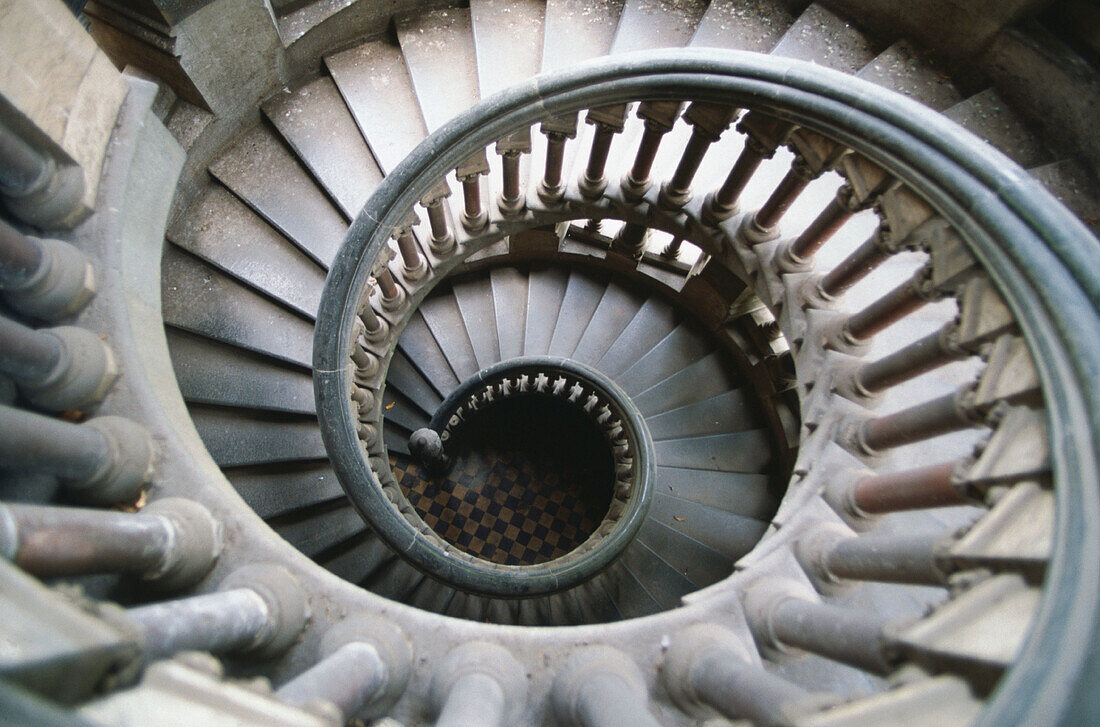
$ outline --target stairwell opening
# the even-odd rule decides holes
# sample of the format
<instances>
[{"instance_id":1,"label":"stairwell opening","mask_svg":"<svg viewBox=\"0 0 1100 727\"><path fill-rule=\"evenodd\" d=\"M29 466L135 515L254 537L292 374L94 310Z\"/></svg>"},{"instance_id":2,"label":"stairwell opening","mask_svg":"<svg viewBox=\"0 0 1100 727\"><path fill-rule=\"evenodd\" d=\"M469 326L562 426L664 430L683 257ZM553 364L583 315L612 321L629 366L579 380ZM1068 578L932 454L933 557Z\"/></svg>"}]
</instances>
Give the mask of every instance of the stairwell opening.
<instances>
[{"instance_id":1,"label":"stairwell opening","mask_svg":"<svg viewBox=\"0 0 1100 727\"><path fill-rule=\"evenodd\" d=\"M451 465L447 472L434 473L419 463L391 458L391 465L406 498L424 521L443 539L477 558L505 565L532 565L557 559L576 549L594 534L607 515L613 497L614 459L610 445L596 423L581 410L555 397L534 395L497 400L466 417L450 438Z\"/></svg>"}]
</instances>

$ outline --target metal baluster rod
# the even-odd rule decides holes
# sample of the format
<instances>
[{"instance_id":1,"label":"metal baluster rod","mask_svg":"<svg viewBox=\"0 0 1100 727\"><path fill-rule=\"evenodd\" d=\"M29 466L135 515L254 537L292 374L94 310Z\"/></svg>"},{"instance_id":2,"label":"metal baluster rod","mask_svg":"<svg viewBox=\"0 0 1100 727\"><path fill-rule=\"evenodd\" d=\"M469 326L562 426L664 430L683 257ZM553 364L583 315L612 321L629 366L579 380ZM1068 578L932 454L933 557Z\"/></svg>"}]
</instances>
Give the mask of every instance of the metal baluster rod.
<instances>
[{"instance_id":1,"label":"metal baluster rod","mask_svg":"<svg viewBox=\"0 0 1100 727\"><path fill-rule=\"evenodd\" d=\"M69 243L49 238L42 239L25 235L0 219L0 289L9 305L25 315L46 320L54 320L77 312L88 302L95 292L95 277L91 264L84 255Z\"/></svg>"},{"instance_id":2,"label":"metal baluster rod","mask_svg":"<svg viewBox=\"0 0 1100 727\"><path fill-rule=\"evenodd\" d=\"M559 723L581 727L660 727L648 709L649 697L645 680L636 664L621 652L607 647L589 647L574 654L558 674L553 686L551 698Z\"/></svg>"},{"instance_id":3,"label":"metal baluster rod","mask_svg":"<svg viewBox=\"0 0 1100 727\"><path fill-rule=\"evenodd\" d=\"M661 670L666 688L676 701L691 713L696 712L699 705L704 705L732 720L746 719L765 727L785 726L791 724L795 716L822 708L837 701L823 695L815 695L753 664L741 639L730 631L716 624L698 624L678 633L674 636Z\"/></svg>"},{"instance_id":4,"label":"metal baluster rod","mask_svg":"<svg viewBox=\"0 0 1100 727\"><path fill-rule=\"evenodd\" d=\"M797 270L807 265L811 257L858 211L858 207L854 204L851 186L846 184L841 187L834 198L825 208L797 238L783 248L781 255L781 263L790 269Z\"/></svg>"},{"instance_id":5,"label":"metal baluster rod","mask_svg":"<svg viewBox=\"0 0 1100 727\"><path fill-rule=\"evenodd\" d=\"M945 585L948 573L940 565L944 549L942 535L863 535L855 537L839 532L839 527L823 526L802 536L796 548L797 557L806 569L824 583L837 583L843 580L873 581L921 585Z\"/></svg>"},{"instance_id":6,"label":"metal baluster rod","mask_svg":"<svg viewBox=\"0 0 1100 727\"><path fill-rule=\"evenodd\" d=\"M727 219L738 212L740 197L755 172L764 159L769 156L761 146L749 138L726 179L717 191L708 195L704 202L702 214L704 221L713 224Z\"/></svg>"},{"instance_id":7,"label":"metal baluster rod","mask_svg":"<svg viewBox=\"0 0 1100 727\"><path fill-rule=\"evenodd\" d=\"M148 662L184 651L194 650L221 653L253 653L270 657L281 653L296 640L308 616L307 600L298 582L283 567L271 565L256 565L240 568L223 581L220 591L128 609L127 616L142 632L144 644L144 658Z\"/></svg>"},{"instance_id":8,"label":"metal baluster rod","mask_svg":"<svg viewBox=\"0 0 1100 727\"><path fill-rule=\"evenodd\" d=\"M429 246L433 253L438 256L448 255L455 248L455 239L451 230L445 206L445 197L437 197L429 202L426 206L431 234Z\"/></svg>"},{"instance_id":9,"label":"metal baluster rod","mask_svg":"<svg viewBox=\"0 0 1100 727\"><path fill-rule=\"evenodd\" d=\"M402 274L407 281L418 281L427 273L427 263L421 254L411 227L403 227L395 235L402 261Z\"/></svg>"},{"instance_id":10,"label":"metal baluster rod","mask_svg":"<svg viewBox=\"0 0 1100 727\"><path fill-rule=\"evenodd\" d=\"M488 216L482 205L481 178L480 172L461 177L463 190L464 210L462 216L463 226L471 233L479 231L487 225Z\"/></svg>"},{"instance_id":11,"label":"metal baluster rod","mask_svg":"<svg viewBox=\"0 0 1100 727\"><path fill-rule=\"evenodd\" d=\"M525 208L525 201L521 189L520 171L521 167L521 153L517 151L510 151L501 154L503 186L498 206L502 213L507 216L513 216L519 214Z\"/></svg>"},{"instance_id":12,"label":"metal baluster rod","mask_svg":"<svg viewBox=\"0 0 1100 727\"><path fill-rule=\"evenodd\" d=\"M853 388L865 396L872 396L929 371L967 357L970 353L953 344L952 339L957 326L953 321L942 328L878 360L861 365L853 374Z\"/></svg>"},{"instance_id":13,"label":"metal baluster rod","mask_svg":"<svg viewBox=\"0 0 1100 727\"><path fill-rule=\"evenodd\" d=\"M79 408L102 399L117 375L117 367L112 352L100 338L91 332L77 327L62 327L45 330L35 330L0 315L0 371L15 381L24 397L35 407L56 411Z\"/></svg>"},{"instance_id":14,"label":"metal baluster rod","mask_svg":"<svg viewBox=\"0 0 1100 727\"><path fill-rule=\"evenodd\" d=\"M750 244L756 244L771 239L775 236L778 223L812 179L812 174L801 158L797 157L792 166L760 209L747 218L743 229Z\"/></svg>"},{"instance_id":15,"label":"metal baluster rod","mask_svg":"<svg viewBox=\"0 0 1100 727\"><path fill-rule=\"evenodd\" d=\"M791 647L800 649L880 675L888 673L892 666L886 656L884 631L887 621L875 614L809 600L781 582L765 581L752 587L746 594L744 603L750 624L759 641L777 649Z\"/></svg>"},{"instance_id":16,"label":"metal baluster rod","mask_svg":"<svg viewBox=\"0 0 1100 727\"><path fill-rule=\"evenodd\" d=\"M526 680L523 668L508 651L497 645L481 642L469 642L451 651L437 667L433 675L430 689L432 702L439 714L435 727L501 727L512 724L526 693Z\"/></svg>"},{"instance_id":17,"label":"metal baluster rod","mask_svg":"<svg viewBox=\"0 0 1100 727\"><path fill-rule=\"evenodd\" d=\"M547 154L544 175L538 189L539 198L547 205L553 205L560 201L564 194L565 188L562 182L564 166L565 144L569 137L565 133L543 130L547 138Z\"/></svg>"},{"instance_id":18,"label":"metal baluster rod","mask_svg":"<svg viewBox=\"0 0 1100 727\"><path fill-rule=\"evenodd\" d=\"M110 504L135 500L151 472L154 455L152 441L143 427L129 420L119 417L98 417L82 424L75 424L7 406L0 406L0 459L8 469L45 473L61 478L82 497L92 502Z\"/></svg>"},{"instance_id":19,"label":"metal baluster rod","mask_svg":"<svg viewBox=\"0 0 1100 727\"><path fill-rule=\"evenodd\" d=\"M958 466L957 462L948 462L914 469L867 477L858 481L850 490L848 510L857 515L872 515L918 509L942 507L964 504L968 501L953 483L954 474Z\"/></svg>"},{"instance_id":20,"label":"metal baluster rod","mask_svg":"<svg viewBox=\"0 0 1100 727\"><path fill-rule=\"evenodd\" d=\"M84 190L84 179L80 166L70 165L60 166L50 153L39 148L6 124L0 122L0 195L6 198L6 205L12 214L33 225L45 228L74 224L79 218Z\"/></svg>"},{"instance_id":21,"label":"metal baluster rod","mask_svg":"<svg viewBox=\"0 0 1100 727\"><path fill-rule=\"evenodd\" d=\"M861 450L869 454L927 439L947 433L972 427L982 423L982 416L971 404L972 392L970 387L965 387L958 392L940 397L892 414L867 420L857 430L856 443Z\"/></svg>"},{"instance_id":22,"label":"metal baluster rod","mask_svg":"<svg viewBox=\"0 0 1100 727\"><path fill-rule=\"evenodd\" d=\"M194 584L210 570L221 549L221 528L206 509L198 503L180 498L165 498L155 501L138 513L130 513L48 506L15 504L0 505L0 522L7 524L0 528L0 551L24 570L40 577L55 577L102 573L129 572L157 582L168 588L181 588Z\"/></svg>"},{"instance_id":23,"label":"metal baluster rod","mask_svg":"<svg viewBox=\"0 0 1100 727\"><path fill-rule=\"evenodd\" d=\"M318 701L330 703L339 710L343 721L374 718L384 713L404 692L411 672L412 658L411 648L402 631L389 621L356 613L339 622L327 631L321 641L320 650L321 660L278 689L276 695L286 702L301 706Z\"/></svg>"},{"instance_id":24,"label":"metal baluster rod","mask_svg":"<svg viewBox=\"0 0 1100 727\"><path fill-rule=\"evenodd\" d=\"M920 270L909 280L898 286L860 311L853 314L841 324L837 332L828 336L828 347L841 349L859 345L936 298L936 292L931 287L931 268L927 266Z\"/></svg>"}]
</instances>

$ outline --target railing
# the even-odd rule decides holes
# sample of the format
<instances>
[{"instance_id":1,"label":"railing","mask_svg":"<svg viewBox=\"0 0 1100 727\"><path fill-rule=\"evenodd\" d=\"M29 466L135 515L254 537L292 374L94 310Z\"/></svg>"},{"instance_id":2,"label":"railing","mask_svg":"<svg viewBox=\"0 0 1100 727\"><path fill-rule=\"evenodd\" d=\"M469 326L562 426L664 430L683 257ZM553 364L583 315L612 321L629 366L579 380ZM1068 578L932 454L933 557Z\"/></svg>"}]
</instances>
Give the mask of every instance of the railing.
<instances>
[{"instance_id":1,"label":"railing","mask_svg":"<svg viewBox=\"0 0 1100 727\"><path fill-rule=\"evenodd\" d=\"M1023 172L964 132L920 106L839 74L787 60L710 52L628 56L539 79L484 102L440 129L386 179L354 224L326 284L315 341L315 383L326 444L345 487L383 492L389 480L378 391L404 322L433 287L472 255L522 230L578 219L622 221L604 257L612 266L646 272L648 229L671 234L670 257L687 241L702 252L687 283L711 266L738 276L770 310L794 357L804 422L790 503L822 495L846 524L823 532L824 521L791 503L785 524L743 560L739 589L758 647L767 654L806 650L878 675L909 663L962 675L979 696L1001 685L982 714L982 724L1071 722L1083 699L1079 681L1095 673L1099 604L1088 585L1097 578L1100 520L1097 474L1100 348L1098 252L1088 232ZM963 577L950 602L913 626L821 601L820 595L861 579L943 585L953 573ZM782 694L784 705L808 703L795 688L744 674L733 656L714 656L723 684L699 677L684 700L709 703L727 715L782 722L798 712L771 712L741 692L750 686ZM1003 617L987 608L991 592L1017 601L1033 621L1018 658L1002 645L943 645L953 609L988 618ZM962 504L992 507L967 533L925 539L862 534L879 514ZM871 410L906 381L961 360L982 371L950 396L918 398L894 413L875 415ZM959 314L935 333L883 352L882 334L937 300L956 303ZM906 252L925 261L909 279L867 304L846 303L860 281ZM754 561L783 546L794 549L818 591L783 581L752 583ZM843 182L834 198L799 232L784 237L784 220L814 179L835 173ZM969 432L967 442L988 436L972 457L935 463L915 460L905 447L951 432ZM850 217L877 214L878 230L834 264L815 271L815 261ZM758 169L784 147L793 157L787 172L758 209L739 213L741 199ZM545 134L545 151L533 152L538 194L522 195L517 150L498 141L534 131ZM583 724L619 724L582 694L565 688L564 716ZM652 178L655 159L677 126L691 131L671 176L659 184ZM994 545L982 538L999 523L1030 518L1044 545L1037 549L1018 537ZM502 155L501 178L485 207L480 170L466 168L495 144ZM714 159L713 144L738 132L743 150L734 159ZM694 189L701 168L728 170L718 188ZM635 153L624 162L614 154L618 135L638 139ZM579 154L577 182L568 183L570 148ZM930 680L927 689L953 691L955 683ZM1040 602L1036 573L1046 573Z\"/></svg>"}]
</instances>

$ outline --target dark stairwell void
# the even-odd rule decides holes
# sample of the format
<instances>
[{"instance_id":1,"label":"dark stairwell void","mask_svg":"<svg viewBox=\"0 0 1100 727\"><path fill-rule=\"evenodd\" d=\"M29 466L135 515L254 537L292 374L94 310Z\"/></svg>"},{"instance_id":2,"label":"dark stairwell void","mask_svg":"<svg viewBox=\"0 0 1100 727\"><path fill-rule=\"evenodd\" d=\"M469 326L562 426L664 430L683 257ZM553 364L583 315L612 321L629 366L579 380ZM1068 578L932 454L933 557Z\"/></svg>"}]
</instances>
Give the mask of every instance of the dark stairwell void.
<instances>
[{"instance_id":1,"label":"dark stairwell void","mask_svg":"<svg viewBox=\"0 0 1100 727\"><path fill-rule=\"evenodd\" d=\"M572 551L593 534L609 510L614 479L613 458L608 443L595 423L580 410L558 399L541 396L526 396L497 401L466 419L451 440L453 462L447 474L433 474L418 463L398 462L399 455L391 455L391 464L404 494L424 521L443 538L468 553L489 561L507 565L530 565L556 559Z\"/></svg>"}]
</instances>

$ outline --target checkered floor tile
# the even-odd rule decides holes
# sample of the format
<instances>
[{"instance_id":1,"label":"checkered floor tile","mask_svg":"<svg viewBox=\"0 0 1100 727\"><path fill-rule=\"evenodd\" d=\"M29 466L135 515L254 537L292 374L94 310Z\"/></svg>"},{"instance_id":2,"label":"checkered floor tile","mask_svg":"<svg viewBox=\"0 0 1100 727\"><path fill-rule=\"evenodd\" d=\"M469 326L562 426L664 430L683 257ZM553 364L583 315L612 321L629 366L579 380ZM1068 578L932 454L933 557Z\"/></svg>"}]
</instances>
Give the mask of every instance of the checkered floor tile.
<instances>
[{"instance_id":1,"label":"checkered floor tile","mask_svg":"<svg viewBox=\"0 0 1100 727\"><path fill-rule=\"evenodd\" d=\"M607 485L594 482L583 474L570 470L570 463L561 461L559 467L549 468L520 452L475 451L462 456L445 478L428 478L418 464L398 455L391 456L391 465L405 495L427 524L443 538L469 553L492 562L510 565L530 565L545 562L565 555L589 537L605 515L608 505Z\"/></svg>"}]
</instances>

